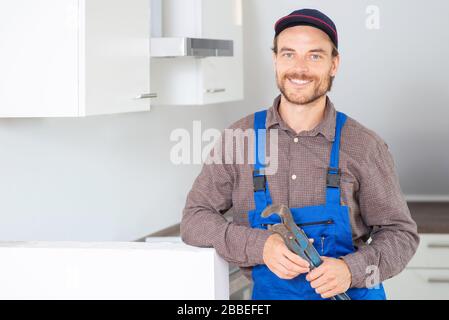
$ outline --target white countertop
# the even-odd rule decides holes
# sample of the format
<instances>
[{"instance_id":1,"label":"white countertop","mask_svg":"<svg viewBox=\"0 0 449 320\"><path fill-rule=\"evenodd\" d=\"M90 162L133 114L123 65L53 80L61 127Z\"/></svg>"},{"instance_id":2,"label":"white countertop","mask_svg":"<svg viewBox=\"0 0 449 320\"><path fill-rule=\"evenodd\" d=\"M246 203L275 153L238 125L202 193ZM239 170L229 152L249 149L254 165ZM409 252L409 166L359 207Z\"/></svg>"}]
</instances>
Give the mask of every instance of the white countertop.
<instances>
[{"instance_id":1,"label":"white countertop","mask_svg":"<svg viewBox=\"0 0 449 320\"><path fill-rule=\"evenodd\" d=\"M200 248L184 244L179 238L153 238L145 242L80 242L62 241L58 242L40 241L14 241L0 242L0 299L229 299L229 266L216 252L214 248Z\"/></svg>"}]
</instances>

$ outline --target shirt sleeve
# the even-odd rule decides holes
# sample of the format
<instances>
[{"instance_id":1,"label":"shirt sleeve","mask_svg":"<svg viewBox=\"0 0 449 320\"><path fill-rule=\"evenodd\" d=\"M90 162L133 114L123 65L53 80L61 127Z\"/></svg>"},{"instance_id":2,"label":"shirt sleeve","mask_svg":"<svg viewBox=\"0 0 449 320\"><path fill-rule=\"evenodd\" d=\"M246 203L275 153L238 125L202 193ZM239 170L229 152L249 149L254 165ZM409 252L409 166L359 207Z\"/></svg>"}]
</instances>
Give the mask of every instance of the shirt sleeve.
<instances>
[{"instance_id":1,"label":"shirt sleeve","mask_svg":"<svg viewBox=\"0 0 449 320\"><path fill-rule=\"evenodd\" d=\"M219 255L229 262L241 267L248 267L263 263L263 247L271 231L252 228L227 221L223 214L232 207L232 196L235 178L233 165L224 163L223 158L221 163L209 163L211 155L216 150L212 150L208 160L203 166L199 175L196 179L187 197L180 228L182 240L187 244L200 247L214 247Z\"/></svg>"},{"instance_id":2,"label":"shirt sleeve","mask_svg":"<svg viewBox=\"0 0 449 320\"><path fill-rule=\"evenodd\" d=\"M419 238L416 224L411 217L407 204L401 191L397 174L394 167L394 162L386 144L382 140L372 151L368 152L368 158L365 173L361 178L358 199L362 218L367 226L371 229L371 242L365 246L359 247L357 251L341 258L347 263L352 275L352 282L351 287L371 287L398 274L404 269L415 253L419 243Z\"/></svg>"}]
</instances>

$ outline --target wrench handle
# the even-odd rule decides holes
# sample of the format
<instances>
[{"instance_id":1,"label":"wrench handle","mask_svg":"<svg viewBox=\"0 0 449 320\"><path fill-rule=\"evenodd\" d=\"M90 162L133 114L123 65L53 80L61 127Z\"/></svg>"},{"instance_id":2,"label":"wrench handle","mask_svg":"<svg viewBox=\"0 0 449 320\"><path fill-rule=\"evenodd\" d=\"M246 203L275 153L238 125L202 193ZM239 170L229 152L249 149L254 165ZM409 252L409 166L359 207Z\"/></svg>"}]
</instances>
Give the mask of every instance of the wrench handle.
<instances>
[{"instance_id":1,"label":"wrench handle","mask_svg":"<svg viewBox=\"0 0 449 320\"><path fill-rule=\"evenodd\" d=\"M323 262L321 258L318 259L320 260L315 260L314 262L308 257L295 240L295 239L291 237L291 234L280 234L284 239L288 248L293 252L299 255L300 257L309 262L310 266L310 271L320 266ZM332 300L351 300L351 299L346 293L342 293L335 296L331 297ZM311 250L315 250L316 252L316 249L312 246ZM318 252L315 253L319 256Z\"/></svg>"}]
</instances>

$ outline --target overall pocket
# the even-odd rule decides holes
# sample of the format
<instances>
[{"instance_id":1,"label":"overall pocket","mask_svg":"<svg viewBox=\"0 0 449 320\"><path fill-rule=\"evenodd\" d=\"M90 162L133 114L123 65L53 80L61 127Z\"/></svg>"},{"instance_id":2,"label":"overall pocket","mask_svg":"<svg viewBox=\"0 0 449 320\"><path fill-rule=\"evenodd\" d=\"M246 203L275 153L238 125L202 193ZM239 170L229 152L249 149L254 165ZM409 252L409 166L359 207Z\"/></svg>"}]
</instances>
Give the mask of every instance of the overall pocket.
<instances>
[{"instance_id":1,"label":"overall pocket","mask_svg":"<svg viewBox=\"0 0 449 320\"><path fill-rule=\"evenodd\" d=\"M331 218L326 219L318 221L305 222L297 223L298 227L300 227L310 239L313 239L313 245L319 254L320 256L335 257L336 253L335 228L335 221Z\"/></svg>"},{"instance_id":2,"label":"overall pocket","mask_svg":"<svg viewBox=\"0 0 449 320\"><path fill-rule=\"evenodd\" d=\"M304 230L304 231L308 237L314 239L313 245L321 256L326 256L332 252L334 247L335 247L335 243L332 230L330 230L335 224L334 219L328 219L326 220L318 221L302 223L297 223L298 227Z\"/></svg>"}]
</instances>

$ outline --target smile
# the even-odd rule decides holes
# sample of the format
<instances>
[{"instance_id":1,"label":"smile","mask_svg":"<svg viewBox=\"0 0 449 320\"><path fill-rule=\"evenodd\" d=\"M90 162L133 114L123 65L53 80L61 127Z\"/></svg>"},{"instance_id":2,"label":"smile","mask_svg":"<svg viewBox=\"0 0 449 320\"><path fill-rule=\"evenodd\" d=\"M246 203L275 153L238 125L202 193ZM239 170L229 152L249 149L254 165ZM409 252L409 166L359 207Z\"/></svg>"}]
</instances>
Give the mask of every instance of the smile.
<instances>
[{"instance_id":1,"label":"smile","mask_svg":"<svg viewBox=\"0 0 449 320\"><path fill-rule=\"evenodd\" d=\"M312 82L312 80L303 80L291 78L288 78L289 82L295 85L296 86L304 86Z\"/></svg>"}]
</instances>

